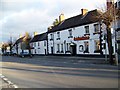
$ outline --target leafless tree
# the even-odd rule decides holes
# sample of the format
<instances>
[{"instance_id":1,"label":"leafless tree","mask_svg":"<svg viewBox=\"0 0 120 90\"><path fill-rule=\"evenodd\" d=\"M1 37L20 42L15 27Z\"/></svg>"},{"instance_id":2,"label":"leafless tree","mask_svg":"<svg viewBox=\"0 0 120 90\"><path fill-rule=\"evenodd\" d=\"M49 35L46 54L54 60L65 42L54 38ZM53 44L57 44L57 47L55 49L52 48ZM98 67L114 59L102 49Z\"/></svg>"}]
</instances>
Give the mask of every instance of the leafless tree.
<instances>
[{"instance_id":1,"label":"leafless tree","mask_svg":"<svg viewBox=\"0 0 120 90\"><path fill-rule=\"evenodd\" d=\"M113 59L113 53L112 40L112 36L111 31L112 25L116 18L116 16L119 16L120 15L119 10L115 8L115 4L113 2L113 6L112 4L111 6L107 11L106 7L102 8L101 7L101 12L102 12L100 16L98 17L96 17L103 21L104 24L106 25L107 37L108 48L109 54L109 60L110 64L115 64L115 61Z\"/></svg>"},{"instance_id":2,"label":"leafless tree","mask_svg":"<svg viewBox=\"0 0 120 90\"><path fill-rule=\"evenodd\" d=\"M23 39L24 47L23 45L24 48L29 50L29 54L31 55L31 50L30 43L31 37L29 33L27 32L26 31L25 36Z\"/></svg>"}]
</instances>

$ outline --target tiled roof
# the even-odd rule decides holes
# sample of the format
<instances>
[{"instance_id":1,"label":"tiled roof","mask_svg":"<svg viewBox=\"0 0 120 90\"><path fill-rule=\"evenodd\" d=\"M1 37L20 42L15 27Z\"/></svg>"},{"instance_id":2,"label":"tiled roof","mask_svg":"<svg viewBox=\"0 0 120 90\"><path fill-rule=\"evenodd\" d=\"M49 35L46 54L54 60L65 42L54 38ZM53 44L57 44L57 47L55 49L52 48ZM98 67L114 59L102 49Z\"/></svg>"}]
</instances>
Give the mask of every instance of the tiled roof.
<instances>
[{"instance_id":1,"label":"tiled roof","mask_svg":"<svg viewBox=\"0 0 120 90\"><path fill-rule=\"evenodd\" d=\"M33 37L33 39L29 42L35 42L40 41L47 40L47 33L41 33L43 34L39 34Z\"/></svg>"},{"instance_id":2,"label":"tiled roof","mask_svg":"<svg viewBox=\"0 0 120 90\"><path fill-rule=\"evenodd\" d=\"M98 19L94 17L98 16L97 17L102 14L101 13L101 12L96 9L97 10L89 11L87 14L83 15L81 14L70 18L66 19L62 22L59 24L55 26L50 30L48 30L48 34L49 33L53 32L67 29L75 27L84 25L93 23L98 21Z\"/></svg>"}]
</instances>

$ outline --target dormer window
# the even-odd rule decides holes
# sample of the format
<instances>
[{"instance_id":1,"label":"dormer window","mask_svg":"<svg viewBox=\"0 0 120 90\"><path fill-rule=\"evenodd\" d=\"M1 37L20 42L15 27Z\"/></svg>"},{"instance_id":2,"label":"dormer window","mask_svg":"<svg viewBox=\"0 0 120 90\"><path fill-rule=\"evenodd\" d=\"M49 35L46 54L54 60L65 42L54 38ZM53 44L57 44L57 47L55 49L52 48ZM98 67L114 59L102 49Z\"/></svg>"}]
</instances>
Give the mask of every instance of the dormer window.
<instances>
[{"instance_id":1,"label":"dormer window","mask_svg":"<svg viewBox=\"0 0 120 90\"><path fill-rule=\"evenodd\" d=\"M85 35L90 35L89 32L89 26L85 26Z\"/></svg>"},{"instance_id":2,"label":"dormer window","mask_svg":"<svg viewBox=\"0 0 120 90\"><path fill-rule=\"evenodd\" d=\"M60 32L57 32L57 40L60 40Z\"/></svg>"},{"instance_id":3,"label":"dormer window","mask_svg":"<svg viewBox=\"0 0 120 90\"><path fill-rule=\"evenodd\" d=\"M72 29L68 30L69 32L69 37L67 38L73 38L72 33Z\"/></svg>"}]
</instances>

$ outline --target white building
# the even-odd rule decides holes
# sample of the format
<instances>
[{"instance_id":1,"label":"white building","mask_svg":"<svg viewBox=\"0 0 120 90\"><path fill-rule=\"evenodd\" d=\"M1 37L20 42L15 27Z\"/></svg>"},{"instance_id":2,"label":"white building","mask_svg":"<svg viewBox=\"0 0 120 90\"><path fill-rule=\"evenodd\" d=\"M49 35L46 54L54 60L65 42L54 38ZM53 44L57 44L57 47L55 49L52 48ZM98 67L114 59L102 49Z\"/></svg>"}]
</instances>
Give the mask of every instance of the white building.
<instances>
[{"instance_id":1,"label":"white building","mask_svg":"<svg viewBox=\"0 0 120 90\"><path fill-rule=\"evenodd\" d=\"M32 40L31 39L30 45L32 48L31 49L31 53L35 55L46 55L47 53L47 33L43 33L41 34L35 35Z\"/></svg>"},{"instance_id":2,"label":"white building","mask_svg":"<svg viewBox=\"0 0 120 90\"><path fill-rule=\"evenodd\" d=\"M21 46L23 41L23 38L25 37L22 37L18 39L14 44L12 50L13 52L19 55L22 51L21 47L22 48Z\"/></svg>"},{"instance_id":3,"label":"white building","mask_svg":"<svg viewBox=\"0 0 120 90\"><path fill-rule=\"evenodd\" d=\"M82 14L63 20L64 15L63 14L59 16L59 21L62 21L59 24L53 27L48 29L48 53L51 54L64 54L81 55L93 55L108 54L108 48L105 49L106 46L107 48L107 43L105 41L107 40L104 40L104 36L106 32L105 33L105 25L100 23L97 17L102 13L97 10L89 11L89 12L85 9L81 9L82 13ZM100 37L103 40L103 42L102 40L101 42ZM104 27L101 28L101 26L104 26ZM114 38L113 37L113 42L114 42ZM113 48L114 46L114 44L113 43ZM116 51L114 50L113 50L114 52Z\"/></svg>"}]
</instances>

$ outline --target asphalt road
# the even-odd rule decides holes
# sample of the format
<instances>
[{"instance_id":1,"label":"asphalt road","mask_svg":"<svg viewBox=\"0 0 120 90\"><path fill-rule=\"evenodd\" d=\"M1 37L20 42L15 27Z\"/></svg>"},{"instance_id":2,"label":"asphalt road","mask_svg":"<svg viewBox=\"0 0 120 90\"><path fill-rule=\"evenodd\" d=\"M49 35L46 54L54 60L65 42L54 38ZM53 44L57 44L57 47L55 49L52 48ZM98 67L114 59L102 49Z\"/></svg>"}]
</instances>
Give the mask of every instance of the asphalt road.
<instances>
[{"instance_id":1,"label":"asphalt road","mask_svg":"<svg viewBox=\"0 0 120 90\"><path fill-rule=\"evenodd\" d=\"M117 66L106 65L102 64L93 64L89 62L93 60L85 60L78 58L77 59L70 57L64 57L48 56L44 56L29 58L21 58L17 57L3 56L2 58L2 62L0 62L1 65L2 63L2 74L8 78L8 79L14 83L20 88L118 88L118 70Z\"/></svg>"}]
</instances>

